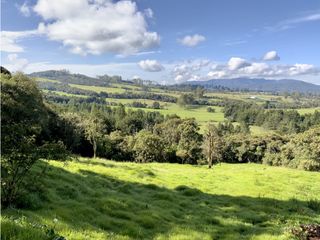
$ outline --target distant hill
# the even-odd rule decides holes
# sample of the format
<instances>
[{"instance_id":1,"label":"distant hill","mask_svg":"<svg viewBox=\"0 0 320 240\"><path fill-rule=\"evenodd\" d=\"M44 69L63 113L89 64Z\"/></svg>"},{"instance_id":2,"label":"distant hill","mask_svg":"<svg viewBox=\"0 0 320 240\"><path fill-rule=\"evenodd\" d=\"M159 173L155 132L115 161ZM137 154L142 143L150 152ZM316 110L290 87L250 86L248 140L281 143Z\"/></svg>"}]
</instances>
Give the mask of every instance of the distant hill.
<instances>
[{"instance_id":1,"label":"distant hill","mask_svg":"<svg viewBox=\"0 0 320 240\"><path fill-rule=\"evenodd\" d=\"M49 71L35 72L28 75L31 77L45 78L59 81L62 83L79 84L83 85L102 86L107 86L109 83L105 76L102 78L95 78L91 77L81 74L73 74L66 70L47 70ZM111 78L113 77L108 77Z\"/></svg>"},{"instance_id":2,"label":"distant hill","mask_svg":"<svg viewBox=\"0 0 320 240\"><path fill-rule=\"evenodd\" d=\"M240 78L236 78L232 79L216 79L205 81L191 81L182 84L185 85L202 86L207 89L215 89L218 87L222 87L227 88L233 90L244 90L254 91L277 92L291 92L314 93L320 93L320 85L309 83L299 80L286 79L278 80L271 80L260 78L262 79Z\"/></svg>"}]
</instances>

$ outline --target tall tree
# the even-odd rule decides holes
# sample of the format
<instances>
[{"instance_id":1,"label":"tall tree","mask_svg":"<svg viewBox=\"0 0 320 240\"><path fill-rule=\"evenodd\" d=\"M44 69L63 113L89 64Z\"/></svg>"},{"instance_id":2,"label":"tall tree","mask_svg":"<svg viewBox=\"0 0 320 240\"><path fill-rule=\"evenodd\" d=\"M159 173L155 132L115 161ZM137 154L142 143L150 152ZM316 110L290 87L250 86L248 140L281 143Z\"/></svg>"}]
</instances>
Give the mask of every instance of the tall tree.
<instances>
[{"instance_id":1,"label":"tall tree","mask_svg":"<svg viewBox=\"0 0 320 240\"><path fill-rule=\"evenodd\" d=\"M203 148L203 152L207 159L208 163L208 167L211 168L213 163L214 162L218 162L222 159L223 147L223 142L221 136L219 135L219 131L216 126L212 125L214 124L209 124L204 134Z\"/></svg>"},{"instance_id":2,"label":"tall tree","mask_svg":"<svg viewBox=\"0 0 320 240\"><path fill-rule=\"evenodd\" d=\"M99 139L103 136L104 129L102 117L98 114L93 111L88 117L87 115L85 121L84 119L84 124L85 134L88 141L92 144L93 148L93 158L96 158L97 148Z\"/></svg>"}]
</instances>

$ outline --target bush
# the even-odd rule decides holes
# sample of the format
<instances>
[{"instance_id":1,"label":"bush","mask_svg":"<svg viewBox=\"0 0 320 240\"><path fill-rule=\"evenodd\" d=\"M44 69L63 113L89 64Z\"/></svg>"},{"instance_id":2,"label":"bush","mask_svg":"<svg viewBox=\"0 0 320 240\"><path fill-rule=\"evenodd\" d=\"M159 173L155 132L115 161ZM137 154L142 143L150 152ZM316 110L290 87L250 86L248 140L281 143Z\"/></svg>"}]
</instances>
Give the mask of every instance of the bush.
<instances>
[{"instance_id":1,"label":"bush","mask_svg":"<svg viewBox=\"0 0 320 240\"><path fill-rule=\"evenodd\" d=\"M215 111L215 109L211 107L208 107L207 109L207 113L208 112L214 113Z\"/></svg>"}]
</instances>

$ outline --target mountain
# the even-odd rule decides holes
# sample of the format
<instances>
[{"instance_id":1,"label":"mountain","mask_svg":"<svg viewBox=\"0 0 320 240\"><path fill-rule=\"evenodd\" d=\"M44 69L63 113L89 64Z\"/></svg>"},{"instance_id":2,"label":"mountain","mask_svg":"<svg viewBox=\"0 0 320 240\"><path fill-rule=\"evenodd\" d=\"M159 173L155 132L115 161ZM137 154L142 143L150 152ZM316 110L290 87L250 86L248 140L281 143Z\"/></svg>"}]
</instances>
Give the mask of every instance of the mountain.
<instances>
[{"instance_id":1,"label":"mountain","mask_svg":"<svg viewBox=\"0 0 320 240\"><path fill-rule=\"evenodd\" d=\"M299 80L286 79L278 80L274 80L259 78L260 79L246 78L235 78L233 79L216 79L205 81L190 81L182 84L184 85L201 86L207 89L215 89L221 87L228 88L232 90L244 90L255 91L276 92L291 92L314 93L320 93L320 85L309 83Z\"/></svg>"}]
</instances>

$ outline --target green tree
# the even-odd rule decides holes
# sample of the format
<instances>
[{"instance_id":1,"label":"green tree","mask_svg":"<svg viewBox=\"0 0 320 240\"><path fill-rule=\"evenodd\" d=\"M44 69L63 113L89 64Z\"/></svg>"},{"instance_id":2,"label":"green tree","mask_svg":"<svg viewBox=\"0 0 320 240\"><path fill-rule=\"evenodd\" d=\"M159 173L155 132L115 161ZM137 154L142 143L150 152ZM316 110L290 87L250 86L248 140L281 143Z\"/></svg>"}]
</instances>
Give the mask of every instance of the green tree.
<instances>
[{"instance_id":1,"label":"green tree","mask_svg":"<svg viewBox=\"0 0 320 240\"><path fill-rule=\"evenodd\" d=\"M204 97L205 89L203 87L197 86L197 87L194 92L195 97L198 98L203 98Z\"/></svg>"},{"instance_id":2,"label":"green tree","mask_svg":"<svg viewBox=\"0 0 320 240\"><path fill-rule=\"evenodd\" d=\"M182 94L182 96L181 94L177 100L178 105L184 107L188 105L192 105L194 102L194 98L192 94Z\"/></svg>"},{"instance_id":3,"label":"green tree","mask_svg":"<svg viewBox=\"0 0 320 240\"><path fill-rule=\"evenodd\" d=\"M185 163L196 164L198 159L200 158L201 150L201 136L199 133L199 127L195 119L186 119L178 126L179 138L179 142L177 148L177 156L178 156L182 159L182 163Z\"/></svg>"},{"instance_id":4,"label":"green tree","mask_svg":"<svg viewBox=\"0 0 320 240\"><path fill-rule=\"evenodd\" d=\"M102 119L99 115L93 112L88 116L86 116L86 118L84 121L84 127L85 135L88 141L92 144L93 150L93 158L97 158L96 157L98 142L102 137L104 132L103 120Z\"/></svg>"},{"instance_id":5,"label":"green tree","mask_svg":"<svg viewBox=\"0 0 320 240\"><path fill-rule=\"evenodd\" d=\"M207 112L209 112L214 113L215 111L215 109L211 107L207 107Z\"/></svg>"},{"instance_id":6,"label":"green tree","mask_svg":"<svg viewBox=\"0 0 320 240\"><path fill-rule=\"evenodd\" d=\"M144 163L147 162L163 162L164 160L163 155L164 145L162 139L158 136L148 131L144 130L141 130L135 137L134 143L133 150L135 154L135 161Z\"/></svg>"},{"instance_id":7,"label":"green tree","mask_svg":"<svg viewBox=\"0 0 320 240\"><path fill-rule=\"evenodd\" d=\"M161 107L159 102L153 102L152 107L152 108L156 109L160 109Z\"/></svg>"},{"instance_id":8,"label":"green tree","mask_svg":"<svg viewBox=\"0 0 320 240\"><path fill-rule=\"evenodd\" d=\"M1 74L1 188L2 196L1 200L4 207L13 204L18 195L24 179L34 164L41 158L48 157L65 159L66 153L64 146L61 142L57 144L53 143L46 143L41 141L41 135L48 126L50 116L48 110L43 101L42 96L34 81L21 73L17 73L11 77L10 74Z\"/></svg>"},{"instance_id":9,"label":"green tree","mask_svg":"<svg viewBox=\"0 0 320 240\"><path fill-rule=\"evenodd\" d=\"M209 124L204 134L203 147L203 152L207 159L208 163L208 167L211 168L213 163L213 162L217 162L221 161L222 157L223 149L224 146L223 141L220 135L219 136L219 131L216 126L212 125L214 124Z\"/></svg>"}]
</instances>

